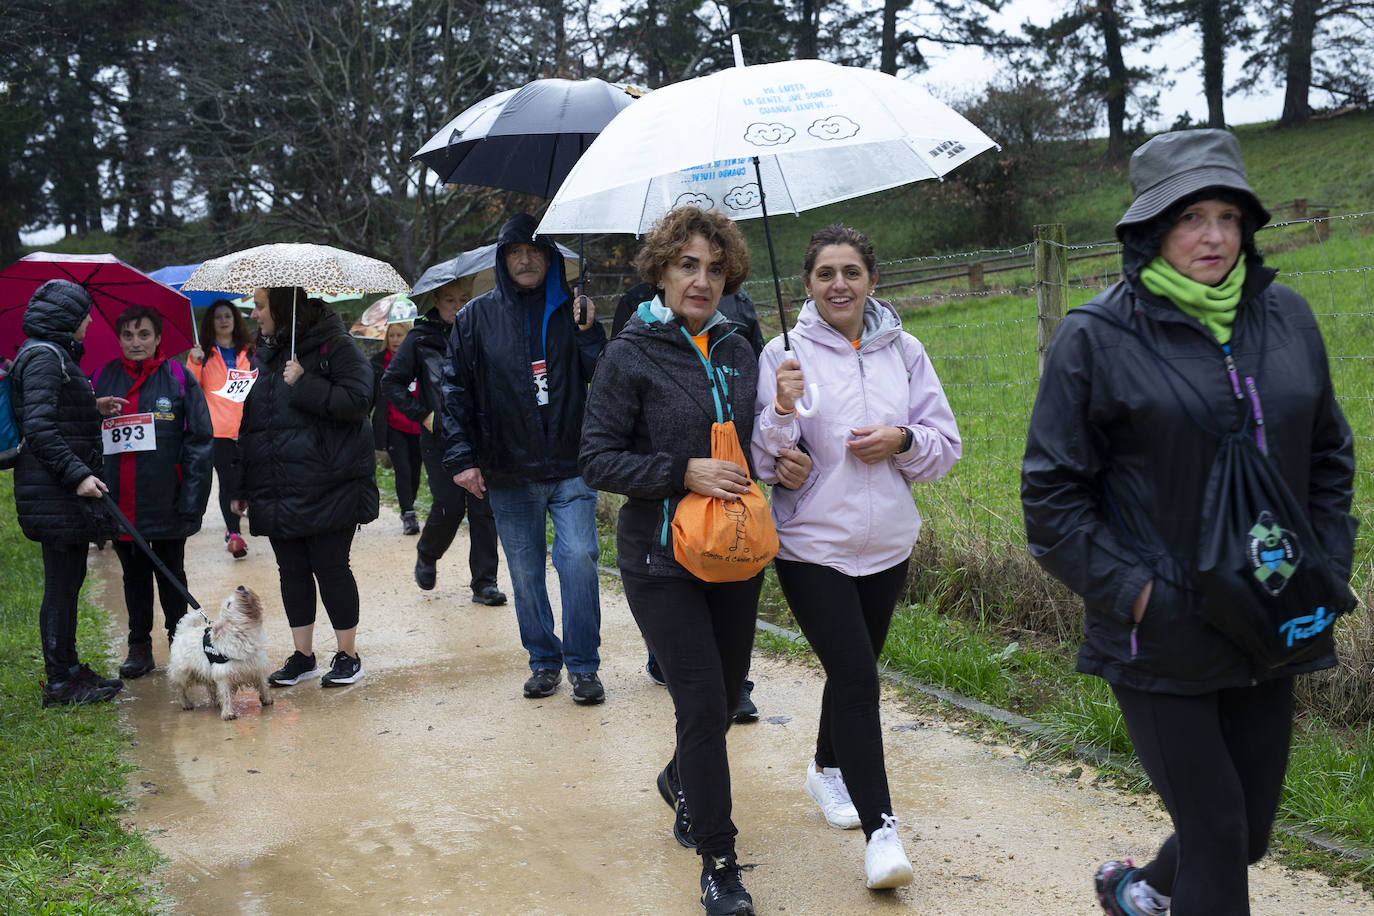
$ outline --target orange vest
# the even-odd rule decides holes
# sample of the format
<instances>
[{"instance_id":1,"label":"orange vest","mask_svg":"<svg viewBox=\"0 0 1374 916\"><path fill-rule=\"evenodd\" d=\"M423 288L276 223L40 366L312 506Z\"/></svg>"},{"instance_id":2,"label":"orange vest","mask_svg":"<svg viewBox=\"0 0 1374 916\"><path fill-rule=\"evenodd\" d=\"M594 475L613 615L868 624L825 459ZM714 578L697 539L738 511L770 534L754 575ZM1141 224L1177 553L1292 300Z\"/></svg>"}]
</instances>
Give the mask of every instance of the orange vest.
<instances>
[{"instance_id":1,"label":"orange vest","mask_svg":"<svg viewBox=\"0 0 1374 916\"><path fill-rule=\"evenodd\" d=\"M202 387L210 414L215 438L237 438L244 405L221 397L215 394L227 381L228 369L217 347L212 347L204 364L197 363L188 355L186 361L187 369ZM236 369L247 370L251 368L246 349L236 352Z\"/></svg>"}]
</instances>

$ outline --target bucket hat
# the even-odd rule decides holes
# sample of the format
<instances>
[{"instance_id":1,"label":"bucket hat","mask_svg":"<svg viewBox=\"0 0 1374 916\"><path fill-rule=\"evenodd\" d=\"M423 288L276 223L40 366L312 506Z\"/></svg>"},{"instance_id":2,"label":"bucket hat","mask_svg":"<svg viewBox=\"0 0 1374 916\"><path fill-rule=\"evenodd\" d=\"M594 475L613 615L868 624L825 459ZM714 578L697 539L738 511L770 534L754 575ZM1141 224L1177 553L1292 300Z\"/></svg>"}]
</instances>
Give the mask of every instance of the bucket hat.
<instances>
[{"instance_id":1,"label":"bucket hat","mask_svg":"<svg viewBox=\"0 0 1374 916\"><path fill-rule=\"evenodd\" d=\"M1118 236L1124 226L1147 222L1158 216L1179 200L1205 188L1220 187L1240 193L1250 206L1257 228L1268 223L1270 215L1248 183L1238 142L1231 132L1219 129L1198 129L1164 133L1149 140L1132 154L1129 166L1131 185L1136 198L1116 225Z\"/></svg>"}]
</instances>

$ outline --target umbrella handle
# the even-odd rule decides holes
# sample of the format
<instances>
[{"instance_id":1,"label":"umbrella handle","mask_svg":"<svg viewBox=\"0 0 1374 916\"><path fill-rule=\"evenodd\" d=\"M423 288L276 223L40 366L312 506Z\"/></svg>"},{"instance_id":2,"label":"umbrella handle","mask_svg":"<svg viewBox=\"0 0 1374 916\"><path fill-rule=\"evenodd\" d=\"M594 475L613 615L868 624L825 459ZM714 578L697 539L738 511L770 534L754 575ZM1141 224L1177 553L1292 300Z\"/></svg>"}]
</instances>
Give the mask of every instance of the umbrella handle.
<instances>
[{"instance_id":1,"label":"umbrella handle","mask_svg":"<svg viewBox=\"0 0 1374 916\"><path fill-rule=\"evenodd\" d=\"M807 385L807 393L804 399L806 403L801 400L797 401L794 405L794 409L798 415L809 418L815 415L819 409L819 389L817 383L811 383Z\"/></svg>"}]
</instances>

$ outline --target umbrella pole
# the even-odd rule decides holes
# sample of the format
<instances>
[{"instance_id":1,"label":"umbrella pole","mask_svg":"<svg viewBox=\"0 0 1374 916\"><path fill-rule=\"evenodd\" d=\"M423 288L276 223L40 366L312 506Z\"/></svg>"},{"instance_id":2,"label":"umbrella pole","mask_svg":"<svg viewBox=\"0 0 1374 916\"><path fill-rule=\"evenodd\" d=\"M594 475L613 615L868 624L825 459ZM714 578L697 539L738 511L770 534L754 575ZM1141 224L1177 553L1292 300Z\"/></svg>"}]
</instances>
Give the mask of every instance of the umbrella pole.
<instances>
[{"instance_id":1,"label":"umbrella pole","mask_svg":"<svg viewBox=\"0 0 1374 916\"><path fill-rule=\"evenodd\" d=\"M753 156L753 162L759 189L760 203L775 291L776 300L781 324L785 351L790 351L790 341L788 336L786 315L783 303L779 277L770 230L761 174L759 156Z\"/></svg>"},{"instance_id":2,"label":"umbrella pole","mask_svg":"<svg viewBox=\"0 0 1374 916\"><path fill-rule=\"evenodd\" d=\"M586 308L582 297L586 295L585 280L585 264L584 249L585 235L579 235L578 265L579 273L577 284L578 298L577 323L579 327L586 322ZM556 247L555 248L554 257L560 257Z\"/></svg>"},{"instance_id":3,"label":"umbrella pole","mask_svg":"<svg viewBox=\"0 0 1374 916\"><path fill-rule=\"evenodd\" d=\"M296 332L297 302L300 288L296 286L293 290L293 303L291 323L291 350L288 359L296 359Z\"/></svg>"}]
</instances>

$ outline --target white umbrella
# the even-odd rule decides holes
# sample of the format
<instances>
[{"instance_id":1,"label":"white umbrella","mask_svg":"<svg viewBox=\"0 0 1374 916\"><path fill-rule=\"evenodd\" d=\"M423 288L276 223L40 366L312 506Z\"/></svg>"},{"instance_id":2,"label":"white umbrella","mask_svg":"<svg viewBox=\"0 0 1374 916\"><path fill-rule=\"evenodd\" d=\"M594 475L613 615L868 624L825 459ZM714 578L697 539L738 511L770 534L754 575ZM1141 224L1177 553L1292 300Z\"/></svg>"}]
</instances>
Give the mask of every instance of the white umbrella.
<instances>
[{"instance_id":1,"label":"white umbrella","mask_svg":"<svg viewBox=\"0 0 1374 916\"><path fill-rule=\"evenodd\" d=\"M614 232L642 233L671 208L688 205L717 209L733 219L763 217L786 349L791 349L767 220L768 212L805 210L925 179L937 178L996 144L969 121L916 86L886 74L809 59L743 67L737 39L735 68L667 86L648 94L616 116L576 164L548 208L536 232L547 234Z\"/></svg>"},{"instance_id":2,"label":"white umbrella","mask_svg":"<svg viewBox=\"0 0 1374 916\"><path fill-rule=\"evenodd\" d=\"M312 292L331 293L410 292L410 285L386 262L325 245L294 243L276 243L260 246L205 261L181 284L184 290L221 290L249 294L259 287L300 287ZM293 303L291 353L295 353L295 316Z\"/></svg>"}]
</instances>

